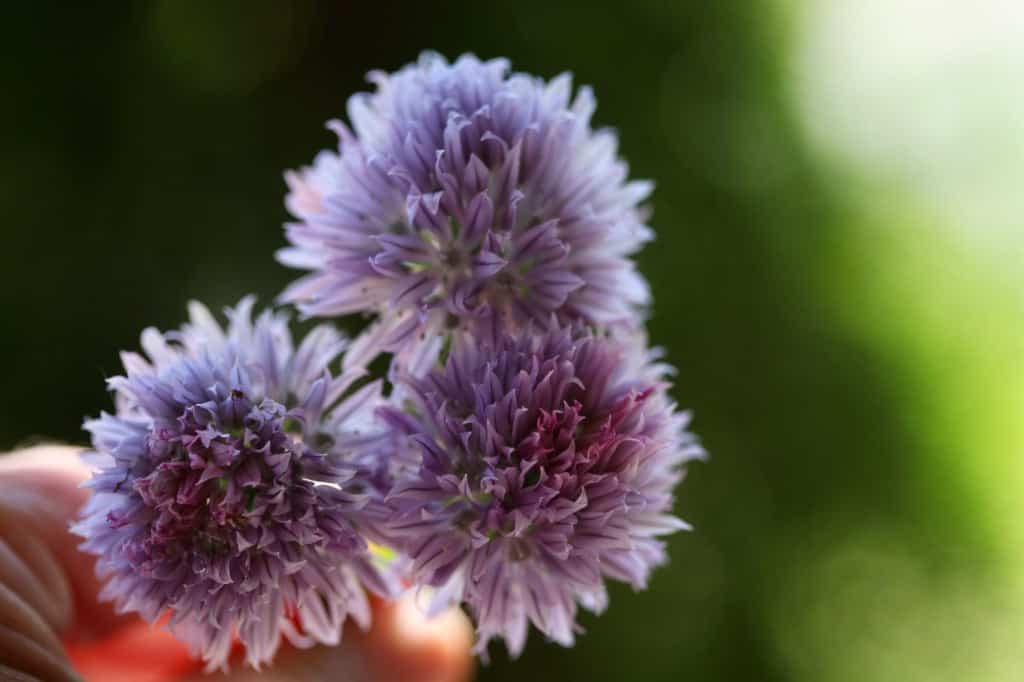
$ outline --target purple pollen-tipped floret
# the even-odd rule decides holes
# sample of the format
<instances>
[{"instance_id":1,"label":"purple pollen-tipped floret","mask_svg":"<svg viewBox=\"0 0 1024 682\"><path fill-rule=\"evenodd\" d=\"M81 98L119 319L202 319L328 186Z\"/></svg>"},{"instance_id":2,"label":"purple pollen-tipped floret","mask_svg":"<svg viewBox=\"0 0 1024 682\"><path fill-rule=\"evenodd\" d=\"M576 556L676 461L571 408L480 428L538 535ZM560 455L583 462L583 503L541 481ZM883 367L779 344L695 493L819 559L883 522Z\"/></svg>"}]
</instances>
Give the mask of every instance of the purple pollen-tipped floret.
<instances>
[{"instance_id":1,"label":"purple pollen-tipped floret","mask_svg":"<svg viewBox=\"0 0 1024 682\"><path fill-rule=\"evenodd\" d=\"M484 655L489 638L501 636L514 656L522 650L530 621L550 639L570 646L577 631L577 605L599 612L607 602L604 580L609 577L642 589L652 568L666 561L661 536L686 527L672 512L673 489L681 479L685 462L704 454L686 427L689 415L677 412L666 392L665 368L636 339L601 336L565 329L507 337L497 347L469 342L452 353L445 366L420 379L408 378L411 401L406 409L382 408L380 413L419 455L419 468L399 479L387 501L394 511L392 530L411 559L412 573L417 582L437 588L436 605L464 601L478 623L478 651Z\"/></svg>"},{"instance_id":2,"label":"purple pollen-tipped floret","mask_svg":"<svg viewBox=\"0 0 1024 682\"><path fill-rule=\"evenodd\" d=\"M344 340L329 326L318 327L294 350L285 317L266 312L251 322L251 298L231 310L228 330L222 329L203 306L192 304L190 325L164 335L149 329L142 336L149 361L136 354L123 354L126 376L111 379L119 410L86 423L95 447L88 459L99 468L88 484L94 492L75 531L85 538L82 548L98 555L97 570L107 581L100 598L114 600L120 611L135 611L151 623L169 611L171 629L208 663L208 668L225 667L234 639L246 645L246 661L256 667L272 658L283 635L298 646L339 642L343 622L349 614L364 628L369 624L369 607L364 587L385 595L391 589L371 562L360 524L374 518L382 501L374 498L363 467L344 452L346 444L363 438L377 401L373 385L339 401L359 372L333 379L326 368L344 348Z\"/></svg>"},{"instance_id":3,"label":"purple pollen-tipped floret","mask_svg":"<svg viewBox=\"0 0 1024 682\"><path fill-rule=\"evenodd\" d=\"M431 342L451 329L478 336L555 319L592 324L637 325L649 300L648 288L629 257L650 237L641 204L651 192L650 182L627 182L628 169L618 156L615 132L590 128L596 100L588 87L581 88L574 99L568 73L547 82L525 74L510 74L507 60L481 61L468 54L450 64L437 54L429 53L394 74L370 73L377 92L352 96L347 107L352 129L339 122L331 122L341 139L339 152L321 151L311 167L287 174L289 211L299 220L286 228L290 246L277 254L281 263L313 272L291 285L282 296L310 316L333 316L363 311L379 316L371 337L381 350L398 351Z\"/></svg>"}]
</instances>

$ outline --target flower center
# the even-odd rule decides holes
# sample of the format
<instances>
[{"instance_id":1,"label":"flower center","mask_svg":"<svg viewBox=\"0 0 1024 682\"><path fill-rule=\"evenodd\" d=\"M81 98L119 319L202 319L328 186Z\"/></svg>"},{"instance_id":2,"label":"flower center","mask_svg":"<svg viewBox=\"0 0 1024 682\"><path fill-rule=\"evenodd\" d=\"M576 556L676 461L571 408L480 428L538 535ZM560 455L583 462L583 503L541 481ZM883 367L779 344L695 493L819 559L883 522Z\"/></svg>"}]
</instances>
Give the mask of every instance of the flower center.
<instances>
[{"instance_id":1,"label":"flower center","mask_svg":"<svg viewBox=\"0 0 1024 682\"><path fill-rule=\"evenodd\" d=\"M287 432L283 406L267 399L255 406L246 395L236 391L225 401L188 407L177 421L178 428L157 428L151 435L149 445L150 461L154 466L148 475L135 479L134 488L152 518L148 526L149 536L144 544L148 559L161 559L187 551L212 559L230 552L239 546L239 531L261 526L275 494L299 480L299 456L295 442Z\"/></svg>"}]
</instances>

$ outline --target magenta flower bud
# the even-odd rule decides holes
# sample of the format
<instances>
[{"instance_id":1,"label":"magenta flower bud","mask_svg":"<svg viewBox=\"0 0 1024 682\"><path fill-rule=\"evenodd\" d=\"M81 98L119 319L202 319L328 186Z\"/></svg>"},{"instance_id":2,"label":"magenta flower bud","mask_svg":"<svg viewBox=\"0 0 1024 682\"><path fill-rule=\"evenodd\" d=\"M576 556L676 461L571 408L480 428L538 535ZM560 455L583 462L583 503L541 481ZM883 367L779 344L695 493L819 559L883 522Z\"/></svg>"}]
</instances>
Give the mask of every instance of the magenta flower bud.
<instances>
[{"instance_id":1,"label":"magenta flower bud","mask_svg":"<svg viewBox=\"0 0 1024 682\"><path fill-rule=\"evenodd\" d=\"M347 106L351 128L337 121L330 124L340 137L339 151L321 151L311 167L285 175L290 189L286 204L297 221L286 228L291 246L277 253L281 263L312 272L289 287L281 297L309 316L335 316L358 312L376 315L378 322L369 337L372 349L403 353L453 332L481 336L555 320L602 325L638 325L649 300L649 290L630 257L651 235L642 203L652 190L651 182L627 181L628 168L618 156L615 132L590 126L596 103L590 88L581 88L573 99L570 75L564 74L548 82L525 74L510 74L507 60L482 61L468 54L450 64L437 54L427 53L395 74L370 73L377 92L352 96Z\"/></svg>"},{"instance_id":2,"label":"magenta flower bud","mask_svg":"<svg viewBox=\"0 0 1024 682\"><path fill-rule=\"evenodd\" d=\"M571 645L577 630L577 605L600 612L607 602L604 580L615 579L643 589L652 569L666 560L662 536L687 526L672 514L673 492L688 462L704 453L687 429L688 414L677 412L667 393L666 368L635 338L615 338L565 329L506 337L496 346L468 342L452 353L445 366L420 379L408 378L409 406L380 410L395 432L405 434L407 447L415 453L416 465L401 473L387 501L393 512L391 530L410 559L414 580L437 589L435 606L464 601L478 624L478 652L485 655L488 639L502 636L513 656L524 647L529 622L558 644Z\"/></svg>"},{"instance_id":3,"label":"magenta flower bud","mask_svg":"<svg viewBox=\"0 0 1024 682\"><path fill-rule=\"evenodd\" d=\"M110 379L118 411L86 422L95 448L87 457L98 469L88 484L94 492L75 531L85 538L82 548L99 556L96 570L107 581L100 598L116 601L119 612L134 611L151 623L169 612L171 629L213 668L225 668L232 643L237 638L245 645L247 662L256 667L272 658L283 636L297 646L338 643L346 616L367 628L371 614L364 588L387 595L392 589L373 566L365 537L381 504L364 466L351 454L349 444L364 441L380 394L375 383L339 401L360 371L333 378L327 368L342 352L346 342L329 326L318 327L295 349L285 316L266 312L251 321L252 298L227 311L231 321L224 330L201 304L190 305L191 321L180 330L163 334L149 328L141 337L148 359L133 353L122 354L126 375Z\"/></svg>"}]
</instances>

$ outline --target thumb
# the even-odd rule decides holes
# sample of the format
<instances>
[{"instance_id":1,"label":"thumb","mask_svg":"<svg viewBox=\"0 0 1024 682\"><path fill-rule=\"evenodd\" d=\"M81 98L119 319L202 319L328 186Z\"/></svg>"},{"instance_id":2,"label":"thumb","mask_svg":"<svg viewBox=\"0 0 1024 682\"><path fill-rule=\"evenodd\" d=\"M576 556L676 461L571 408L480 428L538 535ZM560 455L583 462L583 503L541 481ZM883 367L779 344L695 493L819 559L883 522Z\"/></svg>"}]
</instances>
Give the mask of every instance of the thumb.
<instances>
[{"instance_id":1,"label":"thumb","mask_svg":"<svg viewBox=\"0 0 1024 682\"><path fill-rule=\"evenodd\" d=\"M41 446L0 457L0 659L9 674L13 670L47 680L76 679L59 640L60 634L85 635L86 628L76 628L76 623L88 623L90 633L108 630L120 622L110 609L95 606L98 583L93 573L93 562L76 550L77 541L67 528L88 495L77 486L89 474L72 447Z\"/></svg>"},{"instance_id":2,"label":"thumb","mask_svg":"<svg viewBox=\"0 0 1024 682\"><path fill-rule=\"evenodd\" d=\"M411 592L396 602L375 601L372 628L365 633L350 623L340 644L333 647L318 646L308 650L287 649L282 651L270 666L261 671L241 668L228 676L229 682L284 682L340 680L347 682L465 682L472 678L474 662L471 652L473 633L467 617L459 609L452 609L429 620L414 602ZM187 682L213 682L218 678L197 674Z\"/></svg>"},{"instance_id":3,"label":"thumb","mask_svg":"<svg viewBox=\"0 0 1024 682\"><path fill-rule=\"evenodd\" d=\"M90 679L184 679L198 666L184 659L184 649L163 630L142 625L135 616L116 616L111 607L96 600L100 585L94 573L94 558L77 550L80 540L67 529L88 497L88 491L78 487L90 474L74 447L44 446L0 456L0 679L80 680L65 655L60 638L70 647ZM472 677L472 629L463 613L454 610L427 621L409 597L394 603L376 602L372 629L365 633L350 626L340 646L282 651L273 665L261 672L238 668L228 679L237 682L290 682L294 680L344 679L348 682L461 682ZM197 675L194 682L210 682L222 676Z\"/></svg>"},{"instance_id":4,"label":"thumb","mask_svg":"<svg viewBox=\"0 0 1024 682\"><path fill-rule=\"evenodd\" d=\"M69 527L90 493L79 486L89 477L89 469L79 458L81 449L69 446L44 445L0 456L0 539L31 571L36 580L35 589L18 590L45 618L54 631L71 641L100 637L134 619L116 615L109 604L100 604L96 598L101 586L95 575L95 558L79 551L77 547L82 540L70 532Z\"/></svg>"}]
</instances>

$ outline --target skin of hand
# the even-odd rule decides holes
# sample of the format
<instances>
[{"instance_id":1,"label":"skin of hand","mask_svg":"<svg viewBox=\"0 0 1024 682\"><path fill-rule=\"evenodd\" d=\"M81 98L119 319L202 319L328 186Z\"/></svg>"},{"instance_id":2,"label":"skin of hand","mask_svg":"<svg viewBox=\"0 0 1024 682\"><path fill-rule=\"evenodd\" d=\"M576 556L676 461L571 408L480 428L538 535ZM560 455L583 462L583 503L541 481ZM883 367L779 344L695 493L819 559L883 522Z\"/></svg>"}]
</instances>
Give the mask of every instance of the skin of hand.
<instances>
[{"instance_id":1,"label":"skin of hand","mask_svg":"<svg viewBox=\"0 0 1024 682\"><path fill-rule=\"evenodd\" d=\"M94 558L76 550L80 540L67 529L89 494L79 486L90 474L73 447L45 445L0 456L0 682L167 682L172 681L279 682L337 680L348 682L465 682L473 677L472 629L465 615L455 609L427 621L409 595L394 603L375 602L373 626L367 633L348 626L339 646L296 650L283 645L273 664L256 672L233 660L230 674L203 674L199 663L189 658L186 648L161 627L148 625L133 615L116 615L110 604L100 604L96 597L101 584L94 575Z\"/></svg>"}]
</instances>

